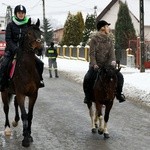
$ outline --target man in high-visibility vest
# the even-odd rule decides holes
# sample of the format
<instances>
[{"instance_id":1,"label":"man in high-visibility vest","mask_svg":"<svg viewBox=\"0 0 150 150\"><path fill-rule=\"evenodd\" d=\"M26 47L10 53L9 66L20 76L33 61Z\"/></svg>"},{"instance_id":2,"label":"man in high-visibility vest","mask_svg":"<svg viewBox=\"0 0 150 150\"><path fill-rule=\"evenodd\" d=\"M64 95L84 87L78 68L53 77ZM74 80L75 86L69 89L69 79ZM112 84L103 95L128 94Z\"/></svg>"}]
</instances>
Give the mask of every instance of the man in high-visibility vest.
<instances>
[{"instance_id":1,"label":"man in high-visibility vest","mask_svg":"<svg viewBox=\"0 0 150 150\"><path fill-rule=\"evenodd\" d=\"M49 71L50 78L52 78L52 66L54 69L55 73L55 77L58 78L59 76L58 77L57 63L56 59L58 55L57 50L54 46L54 42L51 42L50 47L47 48L46 53L47 58L48 57Z\"/></svg>"}]
</instances>

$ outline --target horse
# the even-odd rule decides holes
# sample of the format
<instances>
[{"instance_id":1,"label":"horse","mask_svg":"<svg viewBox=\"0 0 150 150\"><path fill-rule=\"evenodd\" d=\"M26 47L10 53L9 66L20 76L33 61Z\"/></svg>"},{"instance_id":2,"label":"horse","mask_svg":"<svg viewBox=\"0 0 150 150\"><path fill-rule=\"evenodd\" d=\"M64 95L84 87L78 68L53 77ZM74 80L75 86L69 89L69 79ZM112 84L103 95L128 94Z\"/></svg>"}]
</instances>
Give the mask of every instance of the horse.
<instances>
[{"instance_id":1,"label":"horse","mask_svg":"<svg viewBox=\"0 0 150 150\"><path fill-rule=\"evenodd\" d=\"M6 136L10 136L12 131L11 131L8 117L9 109L9 104L12 98L15 96L14 100L15 112L15 116L14 120L12 124L15 128L17 126L20 119L19 114L18 107L20 107L22 123L23 123L23 135L22 146L27 147L29 147L31 142L33 142L33 139L31 135L31 128L33 115L33 111L36 100L38 95L38 91L40 83L40 78L38 72L36 68L35 55L38 48L39 50L42 46L41 41L41 35L42 33L39 28L40 24L39 18L35 24L31 24L31 19L29 19L28 24L27 30L24 36L20 41L21 45L19 50L17 53L15 70L12 78L9 85L5 90L1 92L2 101L4 105L3 108L5 115L5 128L4 132ZM26 96L29 100L28 108L28 112L27 114L25 106L25 102Z\"/></svg>"},{"instance_id":2,"label":"horse","mask_svg":"<svg viewBox=\"0 0 150 150\"><path fill-rule=\"evenodd\" d=\"M108 130L107 125L109 118L110 111L113 105L113 104L115 97L117 85L117 74L120 70L119 64L118 63L118 68L113 68L115 67L111 65L105 66L105 65L100 68L97 72L97 76L92 90L92 103L88 104L89 112L92 124L92 133L96 133L98 127L98 133L100 134L104 134L104 138L106 138L106 139L110 137L109 134ZM103 116L103 112L104 110L104 114Z\"/></svg>"}]
</instances>

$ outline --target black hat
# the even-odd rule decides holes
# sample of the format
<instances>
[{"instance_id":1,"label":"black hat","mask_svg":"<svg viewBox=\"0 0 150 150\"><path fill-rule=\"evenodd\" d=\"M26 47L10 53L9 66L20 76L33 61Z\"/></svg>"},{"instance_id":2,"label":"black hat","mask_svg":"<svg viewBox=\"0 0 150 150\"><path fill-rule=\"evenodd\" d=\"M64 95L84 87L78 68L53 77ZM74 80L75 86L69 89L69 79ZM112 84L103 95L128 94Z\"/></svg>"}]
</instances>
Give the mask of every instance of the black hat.
<instances>
[{"instance_id":1,"label":"black hat","mask_svg":"<svg viewBox=\"0 0 150 150\"><path fill-rule=\"evenodd\" d=\"M54 42L52 42L49 44L53 47L54 46Z\"/></svg>"},{"instance_id":2,"label":"black hat","mask_svg":"<svg viewBox=\"0 0 150 150\"><path fill-rule=\"evenodd\" d=\"M17 5L14 10L14 12L15 16L17 12L21 12L26 13L26 8L22 5Z\"/></svg>"},{"instance_id":3,"label":"black hat","mask_svg":"<svg viewBox=\"0 0 150 150\"><path fill-rule=\"evenodd\" d=\"M104 20L99 20L101 21L98 21L97 25L97 29L98 31L103 27L106 25L110 25L110 23L108 23Z\"/></svg>"}]
</instances>

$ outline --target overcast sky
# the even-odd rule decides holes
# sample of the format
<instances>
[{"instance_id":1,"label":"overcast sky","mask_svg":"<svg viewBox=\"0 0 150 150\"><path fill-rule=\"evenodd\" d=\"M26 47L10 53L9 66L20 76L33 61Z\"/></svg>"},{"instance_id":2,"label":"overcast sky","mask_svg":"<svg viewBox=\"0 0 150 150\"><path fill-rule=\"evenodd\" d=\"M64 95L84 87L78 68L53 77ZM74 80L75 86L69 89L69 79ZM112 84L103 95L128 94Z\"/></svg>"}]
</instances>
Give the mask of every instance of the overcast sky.
<instances>
[{"instance_id":1,"label":"overcast sky","mask_svg":"<svg viewBox=\"0 0 150 150\"><path fill-rule=\"evenodd\" d=\"M110 0L44 0L45 2L45 17L48 19L50 19L53 26L63 27L64 24L67 18L69 10L72 14L76 14L79 11L81 11L85 20L85 18L88 13L91 14L95 13L94 12L94 7L97 6L97 14L99 15L104 8L112 1ZM30 15L30 17L35 19L40 18L41 22L43 19L43 0L0 0L0 16L5 16L6 14L6 9L9 4L13 9L14 9L16 5L21 4L25 6L27 10L27 15ZM139 18L139 0L125 0L127 1L129 8L136 17ZM145 18L145 20L146 24L150 25L150 18L149 20L150 12L149 6L150 4L150 0L144 0Z\"/></svg>"},{"instance_id":2,"label":"overcast sky","mask_svg":"<svg viewBox=\"0 0 150 150\"><path fill-rule=\"evenodd\" d=\"M94 13L94 6L97 6L97 14L98 14L108 5L111 0L45 0L45 14L46 18L51 19L54 23L59 25L59 24L63 25L68 15L68 12L75 13L79 11L81 11L83 15L84 19L88 12L90 14ZM27 14L31 16L33 18L38 18L42 19L43 17L43 0L0 0L0 16L5 16L7 6L9 5L14 9L15 6L19 4L21 4L25 6L27 10Z\"/></svg>"}]
</instances>

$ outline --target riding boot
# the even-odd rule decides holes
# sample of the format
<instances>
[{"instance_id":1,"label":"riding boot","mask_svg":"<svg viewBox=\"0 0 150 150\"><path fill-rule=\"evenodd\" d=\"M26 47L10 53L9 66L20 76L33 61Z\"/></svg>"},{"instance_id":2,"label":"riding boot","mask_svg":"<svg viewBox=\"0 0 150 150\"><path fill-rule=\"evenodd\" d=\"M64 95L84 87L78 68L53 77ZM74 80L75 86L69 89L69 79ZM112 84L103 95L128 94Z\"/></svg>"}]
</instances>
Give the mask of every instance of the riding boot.
<instances>
[{"instance_id":1,"label":"riding boot","mask_svg":"<svg viewBox=\"0 0 150 150\"><path fill-rule=\"evenodd\" d=\"M125 97L122 93L122 91L124 80L123 76L120 71L119 73L118 71L117 76L118 80L116 92L116 97L119 101L120 103L125 101Z\"/></svg>"},{"instance_id":2,"label":"riding boot","mask_svg":"<svg viewBox=\"0 0 150 150\"><path fill-rule=\"evenodd\" d=\"M55 69L55 77L58 78L59 78L57 69Z\"/></svg>"},{"instance_id":3,"label":"riding boot","mask_svg":"<svg viewBox=\"0 0 150 150\"><path fill-rule=\"evenodd\" d=\"M122 93L122 87L117 87L117 90L116 97L119 101L119 103L121 103L125 101L125 97Z\"/></svg>"}]
</instances>

